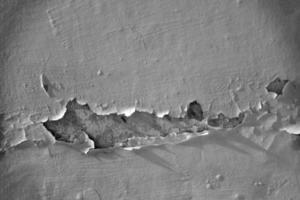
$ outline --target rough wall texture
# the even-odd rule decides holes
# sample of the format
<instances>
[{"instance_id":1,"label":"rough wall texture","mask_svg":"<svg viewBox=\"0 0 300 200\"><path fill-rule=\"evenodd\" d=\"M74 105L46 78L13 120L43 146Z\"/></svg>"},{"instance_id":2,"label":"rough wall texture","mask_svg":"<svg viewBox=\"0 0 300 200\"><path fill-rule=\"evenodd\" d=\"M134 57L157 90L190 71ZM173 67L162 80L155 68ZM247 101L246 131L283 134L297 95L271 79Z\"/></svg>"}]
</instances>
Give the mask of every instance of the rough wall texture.
<instances>
[{"instance_id":1,"label":"rough wall texture","mask_svg":"<svg viewBox=\"0 0 300 200\"><path fill-rule=\"evenodd\" d=\"M111 200L140 199L233 199L237 200L282 199L296 200L300 198L299 172L300 88L300 42L299 35L300 3L296 0L138 0L51 0L1 0L0 5L0 123L0 145L1 149L0 170L0 199L107 199ZM126 143L127 149L114 145L121 142Z\"/></svg>"}]
</instances>

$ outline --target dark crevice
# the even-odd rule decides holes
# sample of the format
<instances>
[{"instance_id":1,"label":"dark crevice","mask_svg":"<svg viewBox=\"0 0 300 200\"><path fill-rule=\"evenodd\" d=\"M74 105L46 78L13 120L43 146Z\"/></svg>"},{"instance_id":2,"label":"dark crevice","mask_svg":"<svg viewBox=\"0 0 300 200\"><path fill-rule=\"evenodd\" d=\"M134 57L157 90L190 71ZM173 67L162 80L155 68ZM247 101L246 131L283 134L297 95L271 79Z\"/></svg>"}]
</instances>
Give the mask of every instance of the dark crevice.
<instances>
[{"instance_id":1,"label":"dark crevice","mask_svg":"<svg viewBox=\"0 0 300 200\"><path fill-rule=\"evenodd\" d=\"M190 103L187 110L187 114L186 114L189 120L190 119L195 119L199 121L202 121L204 117L203 115L203 111L201 105L196 101L194 101Z\"/></svg>"},{"instance_id":2,"label":"dark crevice","mask_svg":"<svg viewBox=\"0 0 300 200\"><path fill-rule=\"evenodd\" d=\"M300 135L293 135L294 138L293 138L291 146L293 150L298 151L300 150Z\"/></svg>"},{"instance_id":3,"label":"dark crevice","mask_svg":"<svg viewBox=\"0 0 300 200\"><path fill-rule=\"evenodd\" d=\"M277 77L276 79L271 82L266 86L266 90L269 92L270 92L274 93L278 95L282 95L283 94L283 90L285 86L288 82L288 80L283 80Z\"/></svg>"},{"instance_id":4,"label":"dark crevice","mask_svg":"<svg viewBox=\"0 0 300 200\"><path fill-rule=\"evenodd\" d=\"M44 123L45 128L52 133L56 140L71 143L84 142L84 136L87 136L94 141L95 148L106 148L113 147L117 144L121 144L125 146L129 138L136 137L165 137L174 132L179 134L183 132L189 132L202 131L206 129L206 126L201 122L203 119L203 112L201 106L198 102L194 101L190 103L187 110L186 117L182 118L176 118L166 115L161 118L158 117L153 113L139 111L135 111L131 116L119 115L115 113L107 115L98 115L93 112L88 105L79 105L75 99L67 103L67 110L62 119L52 121L50 120Z\"/></svg>"}]
</instances>

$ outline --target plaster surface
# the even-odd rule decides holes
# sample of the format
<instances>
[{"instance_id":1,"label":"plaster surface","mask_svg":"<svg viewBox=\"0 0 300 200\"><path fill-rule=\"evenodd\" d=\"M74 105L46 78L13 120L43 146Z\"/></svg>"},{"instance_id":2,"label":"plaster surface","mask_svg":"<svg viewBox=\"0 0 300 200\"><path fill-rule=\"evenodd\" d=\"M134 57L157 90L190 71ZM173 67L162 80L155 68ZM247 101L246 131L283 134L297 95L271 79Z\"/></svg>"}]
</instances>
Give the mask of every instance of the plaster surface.
<instances>
[{"instance_id":1,"label":"plaster surface","mask_svg":"<svg viewBox=\"0 0 300 200\"><path fill-rule=\"evenodd\" d=\"M138 0L84 0L44 0L1 0L0 5L0 151L0 199L62 199L155 200L230 199L235 200L260 199L293 200L300 199L299 170L300 78L299 57L299 26L300 2L290 0ZM175 134L171 134L140 146L93 149L94 143L86 137L82 138L84 142L60 141L43 125L48 122L63 120L67 110L67 104L75 98L80 105L88 105L90 114L103 118L110 115L126 114L128 120L138 110L148 116L162 117L166 115L181 120L186 114L210 124L209 130ZM201 104L201 115L196 115L188 111L187 106L195 100ZM229 119L236 119L241 125L232 127L228 125ZM65 132L72 136L72 129ZM244 113L242 121L239 113Z\"/></svg>"},{"instance_id":2,"label":"plaster surface","mask_svg":"<svg viewBox=\"0 0 300 200\"><path fill-rule=\"evenodd\" d=\"M74 0L52 1L2 1L1 24L1 113L29 115L35 120L55 115L61 111L69 99L76 98L89 104L95 110L119 110L133 106L158 112L169 111L175 116L179 116L183 108L191 101L197 100L207 109L214 111L221 111L233 117L240 111L256 105L266 95L264 86L277 77L294 81L299 76L297 42L298 32L297 28L298 5L291 2L281 5L280 1L247 1L224 0L200 1L189 0L185 2L169 0L137 1L133 0L117 1L78 1ZM41 85L41 81L46 82L48 93Z\"/></svg>"}]
</instances>

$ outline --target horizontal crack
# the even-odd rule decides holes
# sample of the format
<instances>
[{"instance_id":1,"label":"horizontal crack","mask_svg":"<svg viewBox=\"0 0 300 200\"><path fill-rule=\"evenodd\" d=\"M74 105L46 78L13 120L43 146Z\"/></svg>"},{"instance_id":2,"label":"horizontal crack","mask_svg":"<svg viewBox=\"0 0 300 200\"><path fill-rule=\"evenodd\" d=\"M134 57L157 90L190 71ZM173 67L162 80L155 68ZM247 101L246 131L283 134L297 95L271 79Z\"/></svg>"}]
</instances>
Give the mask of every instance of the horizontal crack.
<instances>
[{"instance_id":1,"label":"horizontal crack","mask_svg":"<svg viewBox=\"0 0 300 200\"><path fill-rule=\"evenodd\" d=\"M191 102L188 106L185 117L177 118L166 115L160 118L153 113L139 111L135 111L132 115L128 116L121 114L96 115L87 104L81 106L75 99L67 103L66 112L62 118L58 120L50 120L44 123L43 124L48 131L52 133L56 140L71 143L83 143L86 135L94 142L95 148L108 148L118 146L127 147L134 144L136 145L148 139L153 141L153 138L164 138L172 134L181 134L185 132L200 132L208 129L207 124L203 123L204 115L201 105L196 101ZM243 121L242 115L237 118L226 118L225 116L219 124L226 128L233 128Z\"/></svg>"},{"instance_id":2,"label":"horizontal crack","mask_svg":"<svg viewBox=\"0 0 300 200\"><path fill-rule=\"evenodd\" d=\"M126 145L129 138L138 137L164 137L173 132L181 132L185 130L192 131L192 126L201 126L200 122L203 118L203 112L201 106L196 102L191 103L188 109L188 114L186 118L173 118L169 116L165 116L162 118L158 118L154 113L150 113L138 111L135 111L132 115L128 117L124 115L113 114L105 115L98 115L92 112L88 105L79 105L75 99L67 103L67 110L63 118L55 121L48 121L43 124L53 135L57 140L72 143L82 142L83 135L87 135L90 139L94 141L95 148L106 148L115 146L117 143Z\"/></svg>"}]
</instances>

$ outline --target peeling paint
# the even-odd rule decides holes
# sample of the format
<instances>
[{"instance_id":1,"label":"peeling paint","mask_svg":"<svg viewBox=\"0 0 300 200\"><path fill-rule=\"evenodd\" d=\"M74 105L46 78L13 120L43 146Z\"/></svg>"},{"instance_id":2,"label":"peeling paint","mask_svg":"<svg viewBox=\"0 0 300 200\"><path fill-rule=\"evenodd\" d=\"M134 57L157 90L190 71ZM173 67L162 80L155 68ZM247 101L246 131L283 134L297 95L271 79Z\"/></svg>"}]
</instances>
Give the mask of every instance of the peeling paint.
<instances>
[{"instance_id":1,"label":"peeling paint","mask_svg":"<svg viewBox=\"0 0 300 200\"><path fill-rule=\"evenodd\" d=\"M180 143L196 136L209 134L215 130L226 131L234 128L240 134L248 133L248 128L256 137L260 138L263 132L285 132L291 134L298 134L298 119L299 111L293 106L280 101L282 99L271 99L267 101L260 101L259 106L252 107L248 110L241 112L235 117L229 117L222 113L215 115L209 112L203 111L201 105L196 101L191 101L183 111L182 117L172 117L168 111L157 113L146 110L142 111L136 107L130 107L106 114L94 112L85 101L72 99L63 105L61 110L54 116L48 118L48 120L40 121L36 124L30 121L31 117L29 116L27 121L18 122L19 116L4 117L2 121L8 120L11 127L6 127L5 130L14 130L15 127L24 128L26 135L25 140L37 141L41 140L53 142L58 141L77 145L81 151L86 153L89 149L96 148L104 148L121 147L125 149L140 148L149 145L159 145L169 143ZM29 127L37 127L42 123L47 133L52 134L52 140L43 136L39 136L35 133L28 133ZM283 94L282 98L286 97ZM2 134L4 138L7 137Z\"/></svg>"},{"instance_id":2,"label":"peeling paint","mask_svg":"<svg viewBox=\"0 0 300 200\"><path fill-rule=\"evenodd\" d=\"M57 83L52 83L45 74L41 74L40 77L40 81L41 87L45 93L48 97L53 98L57 97L57 93L62 89L63 89L63 86L61 85L55 84Z\"/></svg>"},{"instance_id":3,"label":"peeling paint","mask_svg":"<svg viewBox=\"0 0 300 200\"><path fill-rule=\"evenodd\" d=\"M64 116L58 120L49 120L43 124L53 135L57 140L72 143L82 142L82 137L87 135L95 144L95 148L106 148L113 147L118 144L122 146L127 146L133 142L132 138L145 138L152 137L156 138L165 137L171 133L181 134L184 132L196 132L206 130L206 126L198 120L203 120L203 112L199 104L192 103L188 109L187 118L174 118L166 115L161 118L156 116L155 114L136 110L129 115L115 113L107 115L99 115L94 113L87 104L83 105L80 104L74 99L67 104Z\"/></svg>"},{"instance_id":4,"label":"peeling paint","mask_svg":"<svg viewBox=\"0 0 300 200\"><path fill-rule=\"evenodd\" d=\"M135 107L120 110L117 112L106 114L95 113L86 102L81 102L74 99L68 102L64 113L62 113L55 120L51 119L43 123L46 129L52 133L56 140L74 144L83 143L87 137L94 143L94 147L102 149L104 148L121 147L125 149L138 148L142 148L143 146L186 141L200 133L204 134L207 129L207 134L214 130L237 129L240 135L245 128L249 128L259 136L262 131L287 131L291 129L289 122L285 117L290 117L295 115L291 106L289 107L275 100L271 100L262 102L257 106L247 111L240 112L237 117L227 117L224 113L220 113L215 116L202 110L201 106L196 100L188 104L184 112L183 117L174 117L170 116L168 111L157 114L154 112L141 111Z\"/></svg>"},{"instance_id":5,"label":"peeling paint","mask_svg":"<svg viewBox=\"0 0 300 200\"><path fill-rule=\"evenodd\" d=\"M294 39L297 32L298 10L283 16L277 2L249 1L236 0L228 1L191 1L182 4L172 1L84 1L75 0L21 3L7 0L2 2L4 13L3 29L4 43L2 50L3 56L3 95L1 112L10 113L6 116L0 115L0 143L9 150L1 165L1 199L210 199L298 199L299 183L292 179L298 179L300 158L299 122L300 112L299 83L278 78L269 83L270 77L279 76L291 79L299 74L297 56L299 48ZM261 12L263 4L274 9L274 13ZM72 149L86 153L92 151L101 153L83 155ZM94 103L99 103L99 111L90 106ZM140 104L133 106L134 98L139 99ZM6 8L6 2L10 2L16 6ZM78 98L74 102L63 98ZM273 23L277 19L283 27ZM205 183L207 173L212 173ZM289 48L289 44L297 48ZM232 82L227 86L229 78ZM61 98L64 102L59 106Z\"/></svg>"}]
</instances>

